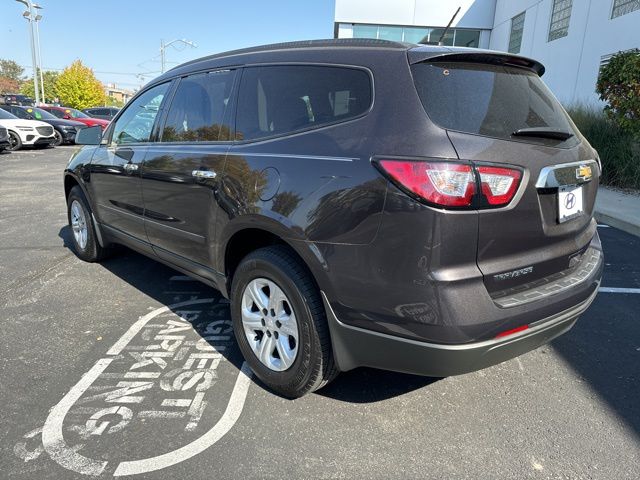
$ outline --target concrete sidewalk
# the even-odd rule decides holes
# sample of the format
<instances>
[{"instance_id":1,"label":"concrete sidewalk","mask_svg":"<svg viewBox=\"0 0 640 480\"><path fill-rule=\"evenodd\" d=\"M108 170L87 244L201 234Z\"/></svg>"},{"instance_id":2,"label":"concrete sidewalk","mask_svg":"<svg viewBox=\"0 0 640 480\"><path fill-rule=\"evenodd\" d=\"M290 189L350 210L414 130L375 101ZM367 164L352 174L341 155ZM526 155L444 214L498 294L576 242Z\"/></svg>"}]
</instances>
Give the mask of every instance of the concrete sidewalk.
<instances>
[{"instance_id":1,"label":"concrete sidewalk","mask_svg":"<svg viewBox=\"0 0 640 480\"><path fill-rule=\"evenodd\" d=\"M605 187L600 185L595 207L595 216L596 220L634 235L640 236L640 194L625 193Z\"/></svg>"}]
</instances>

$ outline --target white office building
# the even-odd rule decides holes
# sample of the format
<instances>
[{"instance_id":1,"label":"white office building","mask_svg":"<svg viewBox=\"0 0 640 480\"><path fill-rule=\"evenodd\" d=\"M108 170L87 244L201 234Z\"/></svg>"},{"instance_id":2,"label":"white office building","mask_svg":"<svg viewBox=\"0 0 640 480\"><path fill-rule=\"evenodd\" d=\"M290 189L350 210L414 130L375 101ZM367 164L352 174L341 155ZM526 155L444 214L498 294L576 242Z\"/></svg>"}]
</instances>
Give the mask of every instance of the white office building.
<instances>
[{"instance_id":1,"label":"white office building","mask_svg":"<svg viewBox=\"0 0 640 480\"><path fill-rule=\"evenodd\" d=\"M541 61L547 68L543 79L565 105L580 103L593 104L598 102L595 86L600 66L615 52L640 48L640 0L374 0L336 0L335 33L336 38L373 38L412 42L436 42L440 40L446 45L477 47L518 53ZM443 39L443 31L458 7L462 7Z\"/></svg>"}]
</instances>

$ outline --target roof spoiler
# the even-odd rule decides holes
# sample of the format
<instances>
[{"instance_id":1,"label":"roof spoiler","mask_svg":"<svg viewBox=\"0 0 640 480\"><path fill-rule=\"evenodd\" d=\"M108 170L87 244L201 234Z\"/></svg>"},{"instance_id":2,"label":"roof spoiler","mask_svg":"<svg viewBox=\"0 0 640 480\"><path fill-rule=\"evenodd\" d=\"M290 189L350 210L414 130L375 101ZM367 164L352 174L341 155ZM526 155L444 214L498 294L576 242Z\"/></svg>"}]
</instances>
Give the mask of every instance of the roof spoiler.
<instances>
[{"instance_id":1,"label":"roof spoiler","mask_svg":"<svg viewBox=\"0 0 640 480\"><path fill-rule=\"evenodd\" d=\"M432 51L424 51L419 48L408 50L408 55L409 63L413 64L427 61L431 63L446 62L455 62L478 63L516 67L527 69L535 73L539 76L543 75L545 71L545 67L539 62L526 57L504 53L487 51L471 51L440 53L435 53Z\"/></svg>"}]
</instances>

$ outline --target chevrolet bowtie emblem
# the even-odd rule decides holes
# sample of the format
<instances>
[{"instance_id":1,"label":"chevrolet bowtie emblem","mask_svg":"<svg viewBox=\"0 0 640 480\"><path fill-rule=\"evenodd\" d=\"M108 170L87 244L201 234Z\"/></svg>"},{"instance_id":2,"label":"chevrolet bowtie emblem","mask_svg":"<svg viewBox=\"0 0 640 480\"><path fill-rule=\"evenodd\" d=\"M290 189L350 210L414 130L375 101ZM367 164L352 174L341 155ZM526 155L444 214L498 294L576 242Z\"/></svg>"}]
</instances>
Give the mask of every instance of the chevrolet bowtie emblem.
<instances>
[{"instance_id":1,"label":"chevrolet bowtie emblem","mask_svg":"<svg viewBox=\"0 0 640 480\"><path fill-rule=\"evenodd\" d=\"M580 165L576 170L576 179L584 181L586 182L592 179L592 170L590 166L584 165Z\"/></svg>"}]
</instances>

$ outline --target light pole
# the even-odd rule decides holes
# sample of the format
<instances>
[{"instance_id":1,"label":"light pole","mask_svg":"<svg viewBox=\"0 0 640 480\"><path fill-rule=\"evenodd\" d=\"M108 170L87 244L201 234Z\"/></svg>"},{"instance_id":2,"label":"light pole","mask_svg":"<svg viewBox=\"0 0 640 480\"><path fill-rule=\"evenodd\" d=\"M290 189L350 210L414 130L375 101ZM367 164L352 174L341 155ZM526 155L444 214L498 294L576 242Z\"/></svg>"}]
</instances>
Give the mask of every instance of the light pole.
<instances>
[{"instance_id":1,"label":"light pole","mask_svg":"<svg viewBox=\"0 0 640 480\"><path fill-rule=\"evenodd\" d=\"M198 46L192 42L185 39L176 39L166 43L162 39L161 42L160 52L161 60L161 73L164 73L165 69L166 60L166 56L165 54L166 48L174 44L179 43L195 48ZM21 0L16 0L19 1Z\"/></svg>"},{"instance_id":2,"label":"light pole","mask_svg":"<svg viewBox=\"0 0 640 480\"><path fill-rule=\"evenodd\" d=\"M35 95L35 100L36 104L40 104L40 90L38 70L39 67L36 52L38 45L36 45L34 30L34 23L43 17L35 14L35 9L41 9L42 7L34 3L30 0L15 0L25 6L29 9L23 13L23 17L29 22L29 27L31 51L32 60L33 76Z\"/></svg>"},{"instance_id":3,"label":"light pole","mask_svg":"<svg viewBox=\"0 0 640 480\"><path fill-rule=\"evenodd\" d=\"M43 76L43 71L42 62L40 41L39 32L39 22L42 18L42 15L35 15L35 34L37 49L37 61L39 66L40 84L42 102L46 104L45 90ZM37 6L34 3L34 8L41 8L43 7Z\"/></svg>"}]
</instances>

